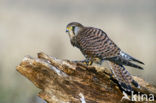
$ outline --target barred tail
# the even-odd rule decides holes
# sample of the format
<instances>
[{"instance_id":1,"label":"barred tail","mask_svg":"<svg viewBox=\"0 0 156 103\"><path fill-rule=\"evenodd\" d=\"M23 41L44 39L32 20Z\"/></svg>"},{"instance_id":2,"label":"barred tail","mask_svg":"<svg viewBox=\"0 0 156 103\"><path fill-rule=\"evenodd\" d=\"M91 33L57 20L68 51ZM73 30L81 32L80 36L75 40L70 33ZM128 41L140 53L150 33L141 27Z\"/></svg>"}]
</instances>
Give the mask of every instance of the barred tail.
<instances>
[{"instance_id":1,"label":"barred tail","mask_svg":"<svg viewBox=\"0 0 156 103\"><path fill-rule=\"evenodd\" d=\"M137 87L139 87L138 83L134 80L133 79L131 75L124 67L125 66L120 65L122 66L116 64L112 62L109 62L109 64L113 73L115 76L118 82L122 88L126 91L132 91L131 84L132 84Z\"/></svg>"}]
</instances>

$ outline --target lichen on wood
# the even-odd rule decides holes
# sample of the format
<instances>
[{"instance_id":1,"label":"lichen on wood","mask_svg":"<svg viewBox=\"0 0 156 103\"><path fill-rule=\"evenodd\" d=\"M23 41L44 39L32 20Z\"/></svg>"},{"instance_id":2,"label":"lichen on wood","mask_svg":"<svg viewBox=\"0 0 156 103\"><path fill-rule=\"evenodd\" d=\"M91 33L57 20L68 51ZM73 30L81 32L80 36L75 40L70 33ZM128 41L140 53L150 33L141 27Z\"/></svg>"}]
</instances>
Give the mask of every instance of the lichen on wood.
<instances>
[{"instance_id":1,"label":"lichen on wood","mask_svg":"<svg viewBox=\"0 0 156 103\"><path fill-rule=\"evenodd\" d=\"M38 57L37 58L33 58L29 56L24 57L22 61L18 67L17 65L17 71L19 72L31 81L36 87L41 89L40 93L37 95L49 103L117 103L121 102L126 103L131 103L131 101L122 97L125 97L123 92L115 79L111 75L107 68L101 67L99 66L87 66L81 63L71 62L73 61L67 60L63 60L54 58L43 53L38 53ZM133 90L136 92L148 94L153 94L156 98L156 88L138 77L134 77L135 80L140 84L141 88L139 89L133 87ZM129 98L131 95L127 93L126 93ZM104 69L100 72L101 68L102 68Z\"/></svg>"}]
</instances>

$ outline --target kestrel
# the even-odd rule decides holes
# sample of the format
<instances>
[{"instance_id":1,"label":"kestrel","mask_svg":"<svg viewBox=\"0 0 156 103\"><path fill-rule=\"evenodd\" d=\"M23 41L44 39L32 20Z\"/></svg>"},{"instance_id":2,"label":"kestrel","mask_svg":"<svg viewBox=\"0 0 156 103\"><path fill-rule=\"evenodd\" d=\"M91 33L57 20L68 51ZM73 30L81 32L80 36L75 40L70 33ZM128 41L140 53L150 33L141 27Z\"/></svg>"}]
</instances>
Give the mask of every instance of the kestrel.
<instances>
[{"instance_id":1,"label":"kestrel","mask_svg":"<svg viewBox=\"0 0 156 103\"><path fill-rule=\"evenodd\" d=\"M87 27L77 22L72 22L68 24L66 28L66 32L68 32L71 44L75 47L79 48L82 53L85 57L86 58L85 62L87 63L98 62L100 65L103 61L108 60L111 67L112 72L116 78L121 87L126 91L132 91L131 84L132 84L139 88L139 86L137 82L133 79L129 72L125 69L124 65L127 66L134 67L140 69L144 69L141 67L131 62L136 62L141 64L145 64L144 63L127 54L120 49L107 35L103 30L97 28L91 27Z\"/></svg>"}]
</instances>

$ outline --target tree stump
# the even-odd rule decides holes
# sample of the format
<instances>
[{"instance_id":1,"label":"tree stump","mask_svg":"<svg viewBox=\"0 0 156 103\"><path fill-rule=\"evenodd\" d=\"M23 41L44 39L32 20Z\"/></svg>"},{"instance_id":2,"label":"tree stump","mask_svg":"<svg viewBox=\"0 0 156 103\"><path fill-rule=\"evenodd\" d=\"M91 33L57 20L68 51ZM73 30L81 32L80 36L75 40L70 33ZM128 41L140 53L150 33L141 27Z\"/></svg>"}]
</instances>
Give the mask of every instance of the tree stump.
<instances>
[{"instance_id":1,"label":"tree stump","mask_svg":"<svg viewBox=\"0 0 156 103\"><path fill-rule=\"evenodd\" d=\"M37 58L33 58L29 56L25 57L17 68L17 71L23 75L31 81L36 87L41 89L40 93L37 95L49 103L121 103L131 103L133 98L131 93L127 93L123 91L122 90L118 84L115 78L111 76L111 72L106 68L98 66L87 66L81 63L76 63L69 60L61 60L47 55L43 53L38 53L38 57ZM147 94L148 98L152 99L155 98L156 97L156 88L143 80L144 79L138 78L140 77L133 76L136 81L140 84L141 88L139 89L132 87L136 95L135 99L139 100L138 97L143 94ZM149 98L152 94L154 97ZM143 101L146 101L145 97ZM155 99L154 100L153 102L156 102Z\"/></svg>"}]
</instances>

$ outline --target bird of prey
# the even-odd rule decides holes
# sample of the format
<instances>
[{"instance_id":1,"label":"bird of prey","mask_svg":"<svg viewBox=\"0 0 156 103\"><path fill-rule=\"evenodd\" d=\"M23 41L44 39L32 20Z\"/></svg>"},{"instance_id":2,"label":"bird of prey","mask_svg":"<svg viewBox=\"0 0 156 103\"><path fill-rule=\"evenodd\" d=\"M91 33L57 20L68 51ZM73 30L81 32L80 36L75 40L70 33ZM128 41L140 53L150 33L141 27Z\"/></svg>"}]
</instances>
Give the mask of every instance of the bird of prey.
<instances>
[{"instance_id":1,"label":"bird of prey","mask_svg":"<svg viewBox=\"0 0 156 103\"><path fill-rule=\"evenodd\" d=\"M144 63L127 54L120 49L107 35L103 30L96 28L92 27L88 27L81 24L77 22L70 22L66 27L66 32L68 33L70 40L71 44L76 47L79 48L82 53L85 57L87 59L83 60L88 64L92 64L92 62L97 62L101 64L103 61L107 60L109 63L111 67L112 72L116 78L121 87L126 91L132 91L131 85L133 84L135 86L139 88L139 86L137 82L133 79L129 72L125 69L124 65L140 69L144 69L141 67L131 62L136 62L141 64L145 64Z\"/></svg>"}]
</instances>

